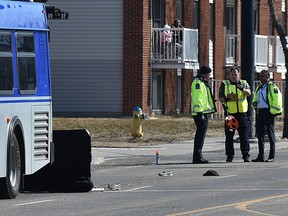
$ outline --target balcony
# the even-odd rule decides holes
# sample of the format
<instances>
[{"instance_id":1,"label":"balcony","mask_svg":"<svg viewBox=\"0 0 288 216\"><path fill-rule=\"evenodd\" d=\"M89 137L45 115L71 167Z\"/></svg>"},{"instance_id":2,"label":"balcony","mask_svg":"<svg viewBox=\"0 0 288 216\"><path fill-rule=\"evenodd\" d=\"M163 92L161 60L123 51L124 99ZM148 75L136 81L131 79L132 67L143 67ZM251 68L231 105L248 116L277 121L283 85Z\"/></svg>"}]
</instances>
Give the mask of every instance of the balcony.
<instances>
[{"instance_id":1,"label":"balcony","mask_svg":"<svg viewBox=\"0 0 288 216\"><path fill-rule=\"evenodd\" d=\"M285 60L283 51L279 36L273 36L255 35L255 71L259 72L263 69L269 69L273 71L282 72L286 72L285 64ZM240 35L231 35L227 34L225 37L225 63L227 67L236 65L237 66L241 66L241 54L240 50L241 50Z\"/></svg>"},{"instance_id":2,"label":"balcony","mask_svg":"<svg viewBox=\"0 0 288 216\"><path fill-rule=\"evenodd\" d=\"M152 28L152 68L165 69L199 69L198 56L198 29L178 28Z\"/></svg>"}]
</instances>

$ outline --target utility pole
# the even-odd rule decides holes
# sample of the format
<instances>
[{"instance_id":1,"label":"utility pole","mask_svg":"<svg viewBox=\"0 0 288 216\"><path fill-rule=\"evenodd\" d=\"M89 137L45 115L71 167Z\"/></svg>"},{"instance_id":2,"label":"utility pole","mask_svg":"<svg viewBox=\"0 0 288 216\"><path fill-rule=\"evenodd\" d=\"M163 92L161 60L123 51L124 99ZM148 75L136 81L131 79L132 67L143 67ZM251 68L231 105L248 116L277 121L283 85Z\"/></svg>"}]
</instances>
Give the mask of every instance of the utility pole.
<instances>
[{"instance_id":1,"label":"utility pole","mask_svg":"<svg viewBox=\"0 0 288 216\"><path fill-rule=\"evenodd\" d=\"M254 66L255 62L254 51L255 42L254 23L254 0L242 0L241 13L241 63L242 79L246 79L251 89L251 96L248 97L248 112L247 112L250 124L250 131L249 138L254 138L254 117L253 108L251 107L252 99L252 94L254 91L253 81L254 79Z\"/></svg>"}]
</instances>

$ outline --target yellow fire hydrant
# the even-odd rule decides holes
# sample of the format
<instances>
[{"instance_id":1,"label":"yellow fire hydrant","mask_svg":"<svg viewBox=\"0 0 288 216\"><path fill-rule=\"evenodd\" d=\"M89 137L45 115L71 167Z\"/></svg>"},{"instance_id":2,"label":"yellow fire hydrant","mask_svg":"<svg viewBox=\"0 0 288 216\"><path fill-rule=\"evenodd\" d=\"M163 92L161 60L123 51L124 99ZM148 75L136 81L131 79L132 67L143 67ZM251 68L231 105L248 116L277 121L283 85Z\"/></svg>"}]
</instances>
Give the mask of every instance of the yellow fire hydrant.
<instances>
[{"instance_id":1,"label":"yellow fire hydrant","mask_svg":"<svg viewBox=\"0 0 288 216\"><path fill-rule=\"evenodd\" d=\"M133 130L132 134L133 138L140 137L144 136L143 135L142 128L142 121L146 119L146 114L142 112L142 110L139 106L135 106L133 109Z\"/></svg>"}]
</instances>

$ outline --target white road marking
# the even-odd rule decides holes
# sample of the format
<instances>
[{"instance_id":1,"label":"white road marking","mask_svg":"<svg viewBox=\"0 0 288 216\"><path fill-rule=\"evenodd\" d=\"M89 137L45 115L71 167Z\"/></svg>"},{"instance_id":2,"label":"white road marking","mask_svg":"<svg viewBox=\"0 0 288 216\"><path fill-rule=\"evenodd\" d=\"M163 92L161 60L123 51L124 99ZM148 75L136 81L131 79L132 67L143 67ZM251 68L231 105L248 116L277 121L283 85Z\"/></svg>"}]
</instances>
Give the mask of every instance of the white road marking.
<instances>
[{"instance_id":1,"label":"white road marking","mask_svg":"<svg viewBox=\"0 0 288 216\"><path fill-rule=\"evenodd\" d=\"M139 150L144 151L159 150L166 150L166 148L104 148L100 147L98 148L94 148L92 149L103 150L112 150L121 151L119 150L128 151L137 151Z\"/></svg>"},{"instance_id":2,"label":"white road marking","mask_svg":"<svg viewBox=\"0 0 288 216\"><path fill-rule=\"evenodd\" d=\"M288 165L284 166L278 168L281 169L288 168Z\"/></svg>"},{"instance_id":3,"label":"white road marking","mask_svg":"<svg viewBox=\"0 0 288 216\"><path fill-rule=\"evenodd\" d=\"M145 187L140 187L127 190L123 190L122 192L130 192L139 190L152 187L153 186L143 186Z\"/></svg>"},{"instance_id":4,"label":"white road marking","mask_svg":"<svg viewBox=\"0 0 288 216\"><path fill-rule=\"evenodd\" d=\"M14 205L15 206L21 206L30 205L42 203L55 201L53 200L43 200L41 201L31 202L27 203L23 203Z\"/></svg>"},{"instance_id":5,"label":"white road marking","mask_svg":"<svg viewBox=\"0 0 288 216\"><path fill-rule=\"evenodd\" d=\"M214 177L218 179L222 178L226 178L238 176L236 175L228 175L226 176L216 176Z\"/></svg>"},{"instance_id":6,"label":"white road marking","mask_svg":"<svg viewBox=\"0 0 288 216\"><path fill-rule=\"evenodd\" d=\"M263 188L255 189L257 188L252 189L254 188L241 189L243 188L227 189L190 189L192 190L188 189L183 190L175 189L162 189L164 190L159 189L155 189L141 190L146 188L139 189L141 188L139 188L136 190L133 191L140 192L148 193L151 192L226 192L249 191L288 191L288 189L283 190L282 188L271 189ZM127 191L123 191L126 192L130 192L128 189Z\"/></svg>"}]
</instances>

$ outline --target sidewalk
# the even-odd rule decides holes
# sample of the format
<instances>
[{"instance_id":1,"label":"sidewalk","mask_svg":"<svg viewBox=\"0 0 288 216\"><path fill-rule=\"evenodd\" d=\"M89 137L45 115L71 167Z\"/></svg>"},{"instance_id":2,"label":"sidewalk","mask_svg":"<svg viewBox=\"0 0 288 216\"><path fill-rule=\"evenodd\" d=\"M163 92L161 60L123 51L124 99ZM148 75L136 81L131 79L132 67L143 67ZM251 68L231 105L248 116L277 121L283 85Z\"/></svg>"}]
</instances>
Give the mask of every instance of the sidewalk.
<instances>
[{"instance_id":1,"label":"sidewalk","mask_svg":"<svg viewBox=\"0 0 288 216\"><path fill-rule=\"evenodd\" d=\"M106 160L125 159L129 160L129 157L140 156L154 156L156 151L159 150L161 155L170 156L174 155L175 156L183 155L192 154L193 146L193 140L189 140L185 141L181 141L173 143L165 144L157 144L152 146L148 146L133 148L92 148L92 164L96 165L102 163ZM205 143L203 149L203 153L208 152L219 151L223 151L224 155L224 148L225 136L221 137L205 137ZM282 133L280 132L276 132L276 151L284 148L288 148L288 139L281 139ZM254 139L250 139L250 145L251 151L254 155L258 150L257 138L252 138ZM239 140L235 139L235 151L240 151ZM267 150L269 147L269 141L265 139L265 146ZM236 133L235 138L238 137Z\"/></svg>"}]
</instances>

